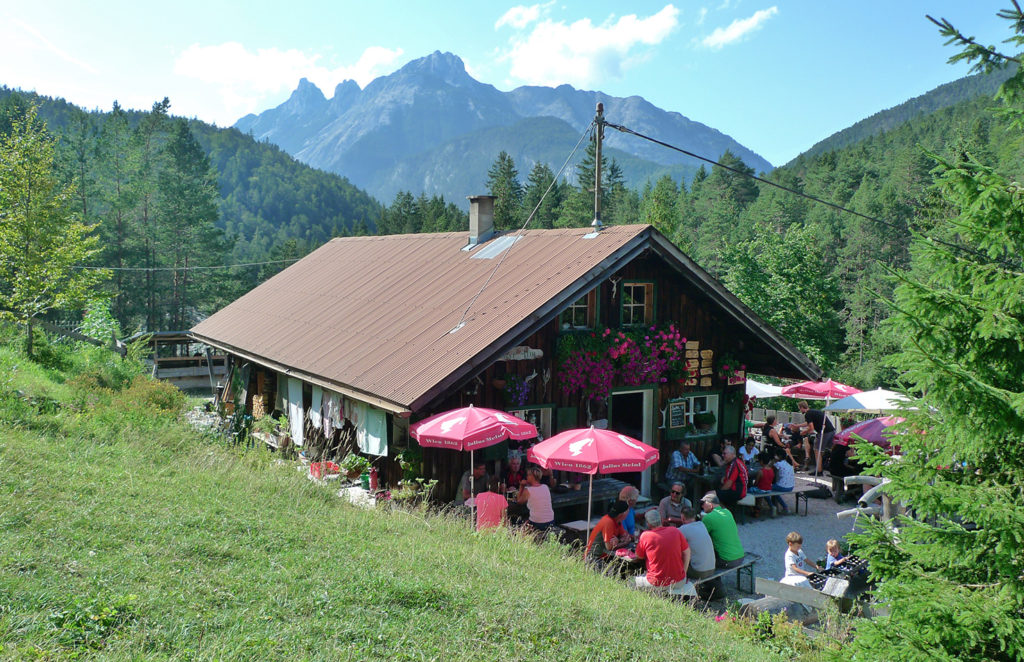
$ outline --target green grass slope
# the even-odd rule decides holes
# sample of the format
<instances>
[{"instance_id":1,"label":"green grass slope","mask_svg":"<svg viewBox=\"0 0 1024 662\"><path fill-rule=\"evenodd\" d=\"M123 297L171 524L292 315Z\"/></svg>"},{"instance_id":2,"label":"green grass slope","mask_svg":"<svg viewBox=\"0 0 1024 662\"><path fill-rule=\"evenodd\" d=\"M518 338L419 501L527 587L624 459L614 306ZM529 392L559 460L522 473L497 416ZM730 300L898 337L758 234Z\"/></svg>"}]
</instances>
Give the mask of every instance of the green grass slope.
<instances>
[{"instance_id":1,"label":"green grass slope","mask_svg":"<svg viewBox=\"0 0 1024 662\"><path fill-rule=\"evenodd\" d=\"M568 548L552 543L541 546L506 533L474 534L460 521L418 513L366 511L342 502L332 491L306 481L290 462L277 461L265 451L232 449L190 430L179 420L183 397L100 352L45 349L46 369L7 346L0 346L0 575L0 659L78 659L529 660L644 659L767 660L814 654L786 647L765 648L738 626L715 622L684 606L625 589L622 583L588 571Z\"/></svg>"}]
</instances>

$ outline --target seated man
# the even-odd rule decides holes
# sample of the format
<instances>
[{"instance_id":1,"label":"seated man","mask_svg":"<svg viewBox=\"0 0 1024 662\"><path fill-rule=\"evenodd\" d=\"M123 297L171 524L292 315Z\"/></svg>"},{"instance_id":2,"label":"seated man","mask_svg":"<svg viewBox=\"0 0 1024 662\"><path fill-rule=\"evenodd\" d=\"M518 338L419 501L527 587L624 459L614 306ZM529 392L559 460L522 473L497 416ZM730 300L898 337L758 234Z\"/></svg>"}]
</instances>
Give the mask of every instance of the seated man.
<instances>
[{"instance_id":1,"label":"seated man","mask_svg":"<svg viewBox=\"0 0 1024 662\"><path fill-rule=\"evenodd\" d=\"M739 538L737 525L731 513L720 505L718 497L713 493L709 493L702 498L701 506L704 514L701 520L711 537L716 557L716 567L724 569L736 567L742 564L745 551Z\"/></svg>"},{"instance_id":2,"label":"seated man","mask_svg":"<svg viewBox=\"0 0 1024 662\"><path fill-rule=\"evenodd\" d=\"M636 530L635 508L640 496L640 492L636 487L627 485L621 489L619 494L618 499L625 502L628 506L627 514L622 523L623 527L629 535L634 537L637 535Z\"/></svg>"},{"instance_id":3,"label":"seated man","mask_svg":"<svg viewBox=\"0 0 1024 662\"><path fill-rule=\"evenodd\" d=\"M686 569L690 559L690 551L686 539L678 529L672 526L664 526L657 510L649 510L645 516L648 529L641 534L636 549L637 558L645 559L647 572L635 579L638 588L668 587L686 580Z\"/></svg>"},{"instance_id":4,"label":"seated man","mask_svg":"<svg viewBox=\"0 0 1024 662\"><path fill-rule=\"evenodd\" d=\"M666 472L666 478L673 481L679 481L684 482L696 475L700 470L701 464L696 455L692 453L689 443L684 441L680 444L679 449L673 452L671 457L669 469Z\"/></svg>"},{"instance_id":5,"label":"seated man","mask_svg":"<svg viewBox=\"0 0 1024 662\"><path fill-rule=\"evenodd\" d=\"M612 504L609 513L602 517L591 533L587 546L585 556L588 562L602 564L614 550L628 543L632 539L622 526L622 522L628 510L626 502L619 500Z\"/></svg>"},{"instance_id":6,"label":"seated man","mask_svg":"<svg viewBox=\"0 0 1024 662\"><path fill-rule=\"evenodd\" d=\"M683 522L681 516L681 510L685 507L691 506L690 501L683 496L684 484L678 481L671 484L670 494L662 499L659 504L658 510L662 523L667 526L680 526Z\"/></svg>"},{"instance_id":7,"label":"seated man","mask_svg":"<svg viewBox=\"0 0 1024 662\"><path fill-rule=\"evenodd\" d=\"M490 478L486 471L486 466L484 462L477 462L473 468L472 473L472 482L470 479L471 470L466 470L461 477L457 490L455 502L456 505L463 505L471 496L475 496L487 490Z\"/></svg>"},{"instance_id":8,"label":"seated man","mask_svg":"<svg viewBox=\"0 0 1024 662\"><path fill-rule=\"evenodd\" d=\"M690 560L686 575L691 579L700 579L710 576L715 571L716 559L713 543L709 533L704 523L696 519L695 511L690 506L682 509L683 524L679 528L686 539L691 552Z\"/></svg>"},{"instance_id":9,"label":"seated man","mask_svg":"<svg viewBox=\"0 0 1024 662\"><path fill-rule=\"evenodd\" d=\"M737 457L735 449L729 444L723 450L723 458L726 463L725 470L720 487L715 492L720 502L729 505L733 505L738 501L746 496L748 480L747 464Z\"/></svg>"}]
</instances>

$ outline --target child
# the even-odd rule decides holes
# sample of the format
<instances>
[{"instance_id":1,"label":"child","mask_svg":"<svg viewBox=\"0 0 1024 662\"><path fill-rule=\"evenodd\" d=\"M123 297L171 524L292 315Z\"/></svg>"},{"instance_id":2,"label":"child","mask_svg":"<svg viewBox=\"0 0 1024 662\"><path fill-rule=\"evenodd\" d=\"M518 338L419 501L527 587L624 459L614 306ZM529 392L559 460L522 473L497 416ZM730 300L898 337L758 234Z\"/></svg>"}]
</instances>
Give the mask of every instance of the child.
<instances>
[{"instance_id":1,"label":"child","mask_svg":"<svg viewBox=\"0 0 1024 662\"><path fill-rule=\"evenodd\" d=\"M769 452L763 452L758 455L758 461L761 466L761 470L757 473L755 484L748 489L748 492L755 495L770 492L775 479L774 463L774 459ZM754 516L759 516L761 504L765 503L766 500L758 497L755 501ZM768 513L770 517L774 517L774 512L770 502L766 504Z\"/></svg>"},{"instance_id":2,"label":"child","mask_svg":"<svg viewBox=\"0 0 1024 662\"><path fill-rule=\"evenodd\" d=\"M773 466L775 473L775 481L770 489L773 491L791 492L795 486L795 472L793 466L787 461L784 449L776 449L774 457L775 461ZM789 511L785 504L780 496L776 495L771 498L772 503L776 505L778 512L784 515L788 515Z\"/></svg>"},{"instance_id":3,"label":"child","mask_svg":"<svg viewBox=\"0 0 1024 662\"><path fill-rule=\"evenodd\" d=\"M827 557L826 562L826 570L830 569L834 566L844 563L847 559L842 553L841 549L837 540L835 539L829 539L826 544Z\"/></svg>"},{"instance_id":4,"label":"child","mask_svg":"<svg viewBox=\"0 0 1024 662\"><path fill-rule=\"evenodd\" d=\"M781 582L789 585L810 587L807 577L814 573L808 568L813 568L815 572L820 572L821 568L807 558L801 548L803 541L802 536L797 532L793 531L788 534L786 538L788 549L785 555L785 572Z\"/></svg>"}]
</instances>

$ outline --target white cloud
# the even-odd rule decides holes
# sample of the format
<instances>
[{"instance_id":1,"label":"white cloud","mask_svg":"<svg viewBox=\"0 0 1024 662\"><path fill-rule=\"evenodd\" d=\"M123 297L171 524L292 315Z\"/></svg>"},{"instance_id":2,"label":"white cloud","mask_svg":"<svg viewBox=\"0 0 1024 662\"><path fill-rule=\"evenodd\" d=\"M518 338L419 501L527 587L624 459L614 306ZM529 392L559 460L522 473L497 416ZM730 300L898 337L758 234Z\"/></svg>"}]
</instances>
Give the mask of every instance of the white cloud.
<instances>
[{"instance_id":1,"label":"white cloud","mask_svg":"<svg viewBox=\"0 0 1024 662\"><path fill-rule=\"evenodd\" d=\"M522 29L539 18L541 5L537 4L526 7L522 5L511 8L496 21L494 28L498 29L505 25L508 25L517 29Z\"/></svg>"},{"instance_id":2,"label":"white cloud","mask_svg":"<svg viewBox=\"0 0 1024 662\"><path fill-rule=\"evenodd\" d=\"M635 15L626 15L614 20L613 16L600 25L595 25L588 19L582 19L570 24L546 19L537 23L529 33L515 35L502 58L511 62L509 73L512 78L529 84L550 85L569 83L578 86L586 86L605 79L621 76L622 69L632 63L637 46L653 46L664 40L678 24L679 10L669 3L657 13L642 20Z\"/></svg>"},{"instance_id":3,"label":"white cloud","mask_svg":"<svg viewBox=\"0 0 1024 662\"><path fill-rule=\"evenodd\" d=\"M706 47L718 49L735 42L751 32L760 28L763 22L778 13L777 5L770 8L758 11L748 18L735 20L728 26L724 28L717 28L700 42Z\"/></svg>"},{"instance_id":4,"label":"white cloud","mask_svg":"<svg viewBox=\"0 0 1024 662\"><path fill-rule=\"evenodd\" d=\"M334 86L346 79L353 79L362 87L380 75L403 54L402 48L392 49L376 46L365 49L357 61L351 65L332 68L319 64L320 56L307 54L297 49L284 50L273 48L250 50L238 42L227 42L218 45L206 46L194 44L185 49L174 62L174 74L216 86L225 110L217 115L236 118L248 112L262 109L261 104L267 96L293 89L300 78L305 77L318 86L329 98L332 94Z\"/></svg>"},{"instance_id":5,"label":"white cloud","mask_svg":"<svg viewBox=\"0 0 1024 662\"><path fill-rule=\"evenodd\" d=\"M709 11L707 7L702 7L699 11L698 18L696 22L697 25L703 25L705 19Z\"/></svg>"}]
</instances>

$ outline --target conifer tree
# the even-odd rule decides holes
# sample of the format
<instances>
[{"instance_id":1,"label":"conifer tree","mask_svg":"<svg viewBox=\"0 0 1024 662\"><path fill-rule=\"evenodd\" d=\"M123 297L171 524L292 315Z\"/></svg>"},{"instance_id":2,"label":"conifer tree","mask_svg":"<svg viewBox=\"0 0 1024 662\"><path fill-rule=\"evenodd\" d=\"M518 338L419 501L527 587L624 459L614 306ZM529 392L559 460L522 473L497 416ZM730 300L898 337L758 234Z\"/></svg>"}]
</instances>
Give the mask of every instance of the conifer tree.
<instances>
[{"instance_id":1,"label":"conifer tree","mask_svg":"<svg viewBox=\"0 0 1024 662\"><path fill-rule=\"evenodd\" d=\"M899 441L901 458L893 462L870 447L861 452L871 458L871 469L889 480L885 492L911 510L888 523L875 523L856 541L869 557L879 599L887 606L887 614L859 626L852 650L855 659L944 660L1019 660L1024 658L1024 382L1024 194L1018 183L966 153L939 160L937 188L955 213L937 219L916 236L911 247L912 267L902 272L895 296L892 324L902 344L895 361L912 395L918 396ZM987 70L1016 61L961 35L946 21L938 22L944 36L965 49L952 59L973 61L976 69ZM1024 118L1024 76L1019 69L999 91L1006 112ZM1010 43L1024 45L1024 15L1017 4L1001 13L1015 28Z\"/></svg>"},{"instance_id":2,"label":"conifer tree","mask_svg":"<svg viewBox=\"0 0 1024 662\"><path fill-rule=\"evenodd\" d=\"M518 228L521 222L523 190L514 161L507 152L501 151L496 160L489 170L487 184L490 194L496 197L494 208L494 220L496 229L509 229Z\"/></svg>"}]
</instances>

